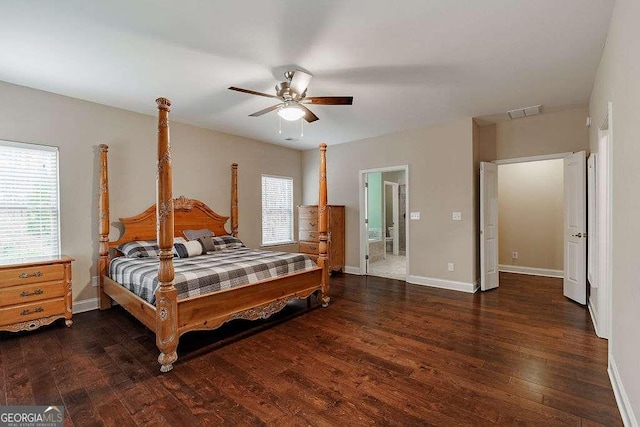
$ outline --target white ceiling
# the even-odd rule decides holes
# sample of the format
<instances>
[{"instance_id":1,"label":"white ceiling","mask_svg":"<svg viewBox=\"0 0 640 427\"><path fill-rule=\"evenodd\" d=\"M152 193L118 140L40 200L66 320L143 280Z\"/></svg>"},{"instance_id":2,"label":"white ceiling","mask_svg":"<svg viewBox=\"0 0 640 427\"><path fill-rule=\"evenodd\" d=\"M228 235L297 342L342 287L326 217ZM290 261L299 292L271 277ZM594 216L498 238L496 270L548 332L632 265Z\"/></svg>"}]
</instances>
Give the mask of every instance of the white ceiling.
<instances>
[{"instance_id":1,"label":"white ceiling","mask_svg":"<svg viewBox=\"0 0 640 427\"><path fill-rule=\"evenodd\" d=\"M155 97L164 96L172 100L172 120L302 149L312 148L320 141L339 143L466 117L482 116L530 105L554 107L587 103L606 37L613 0L401 0L337 0L333 1L283 0L226 1L122 0L98 1L77 0L0 0L0 80L155 116ZM247 115L274 104L276 100L229 91L230 85L270 93L289 63L314 73L307 96L354 96L354 106L310 106L321 120L304 126L304 139L290 144L282 138L300 137L299 123L284 128L283 134L278 134L278 116L273 112L256 119Z\"/></svg>"}]
</instances>

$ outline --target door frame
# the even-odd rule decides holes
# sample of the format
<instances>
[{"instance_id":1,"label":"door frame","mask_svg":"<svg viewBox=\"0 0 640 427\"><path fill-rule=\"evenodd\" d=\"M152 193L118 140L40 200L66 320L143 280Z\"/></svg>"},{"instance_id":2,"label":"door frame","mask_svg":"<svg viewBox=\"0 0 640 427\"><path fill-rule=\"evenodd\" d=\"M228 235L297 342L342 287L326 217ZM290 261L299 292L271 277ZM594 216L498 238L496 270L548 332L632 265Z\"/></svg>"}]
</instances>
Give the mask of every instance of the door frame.
<instances>
[{"instance_id":1,"label":"door frame","mask_svg":"<svg viewBox=\"0 0 640 427\"><path fill-rule=\"evenodd\" d=\"M361 186L362 190L362 200L360 201L361 223L361 228L362 226L360 238L362 241L362 232L366 237L367 241L365 242L364 249L364 253L361 254L361 258L364 258L364 270L362 270L362 266L360 266L360 274L366 274L369 269L369 247L368 243L369 227L368 221L365 220L368 218L368 175L363 173Z\"/></svg>"},{"instance_id":2,"label":"door frame","mask_svg":"<svg viewBox=\"0 0 640 427\"><path fill-rule=\"evenodd\" d=\"M512 164L519 163L523 163L548 160L554 160L563 159L567 156L574 153L570 152L563 152L561 153L549 154L533 156L522 157L506 159L497 160L490 162L499 165ZM563 276L552 276L561 278L565 275L563 270ZM564 206L563 208L563 216L564 214ZM564 193L563 196L564 199Z\"/></svg>"},{"instance_id":3,"label":"door frame","mask_svg":"<svg viewBox=\"0 0 640 427\"><path fill-rule=\"evenodd\" d=\"M571 152L564 152L562 153L534 156L515 158L498 160L491 162L498 165L518 163L523 163L530 162L547 160L562 159L571 154L574 154Z\"/></svg>"},{"instance_id":4,"label":"door frame","mask_svg":"<svg viewBox=\"0 0 640 427\"><path fill-rule=\"evenodd\" d=\"M404 171L405 175L406 194L405 207L405 212L409 213L409 184L409 165L400 165L378 168L359 170L359 222L360 236L359 259L359 275L367 275L367 261L365 257L368 252L368 239L367 226L365 223L365 208L364 204L365 196L365 175L369 173L382 172ZM405 220L406 254L406 276L409 276L410 256L410 242L409 238L410 234L410 222L407 217Z\"/></svg>"},{"instance_id":5,"label":"door frame","mask_svg":"<svg viewBox=\"0 0 640 427\"><path fill-rule=\"evenodd\" d=\"M598 221L596 225L598 232L598 266L597 271L598 305L595 319L591 308L590 300L589 305L597 335L603 338L610 339L611 333L612 305L612 247L611 243L612 233L612 204L613 143L612 112L613 106L612 102L608 102L606 116L601 120L597 130L598 156L598 164L596 168L596 190L597 194L596 201L596 206ZM605 141L602 137L605 133L609 134Z\"/></svg>"}]
</instances>

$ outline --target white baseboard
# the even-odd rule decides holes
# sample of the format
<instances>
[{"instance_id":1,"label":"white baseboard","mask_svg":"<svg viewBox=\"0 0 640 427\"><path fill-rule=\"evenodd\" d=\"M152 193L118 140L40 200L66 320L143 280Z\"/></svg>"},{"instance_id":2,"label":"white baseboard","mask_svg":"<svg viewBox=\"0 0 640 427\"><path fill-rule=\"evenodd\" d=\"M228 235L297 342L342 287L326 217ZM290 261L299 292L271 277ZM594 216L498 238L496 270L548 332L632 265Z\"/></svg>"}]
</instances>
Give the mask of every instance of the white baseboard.
<instances>
[{"instance_id":1,"label":"white baseboard","mask_svg":"<svg viewBox=\"0 0 640 427\"><path fill-rule=\"evenodd\" d=\"M93 310L97 310L99 307L98 298L93 298L80 301L73 301L73 314L76 314Z\"/></svg>"},{"instance_id":2,"label":"white baseboard","mask_svg":"<svg viewBox=\"0 0 640 427\"><path fill-rule=\"evenodd\" d=\"M598 337L603 338L599 332L597 316L596 317L596 312L593 306L591 298L590 297L587 304L589 312L594 328L595 332Z\"/></svg>"},{"instance_id":3,"label":"white baseboard","mask_svg":"<svg viewBox=\"0 0 640 427\"><path fill-rule=\"evenodd\" d=\"M480 279L477 279L473 284L473 291L470 293L474 293L480 290Z\"/></svg>"},{"instance_id":4,"label":"white baseboard","mask_svg":"<svg viewBox=\"0 0 640 427\"><path fill-rule=\"evenodd\" d=\"M499 265L499 271L502 272L515 273L520 274L540 276L559 278L564 278L564 270L556 270L539 268L519 266L509 265Z\"/></svg>"},{"instance_id":5,"label":"white baseboard","mask_svg":"<svg viewBox=\"0 0 640 427\"><path fill-rule=\"evenodd\" d=\"M609 354L608 374L610 379L616 400L624 425L628 427L638 427L638 422L632 408L621 379L615 362L612 355Z\"/></svg>"},{"instance_id":6,"label":"white baseboard","mask_svg":"<svg viewBox=\"0 0 640 427\"><path fill-rule=\"evenodd\" d=\"M349 266L345 266L344 268L344 272L348 274L359 275L361 275L359 267Z\"/></svg>"},{"instance_id":7,"label":"white baseboard","mask_svg":"<svg viewBox=\"0 0 640 427\"><path fill-rule=\"evenodd\" d=\"M468 282L453 281L449 280L428 277L409 275L407 278L407 282L409 283L433 287L452 290L470 293L474 293L478 290L478 286L477 282L472 283Z\"/></svg>"}]
</instances>

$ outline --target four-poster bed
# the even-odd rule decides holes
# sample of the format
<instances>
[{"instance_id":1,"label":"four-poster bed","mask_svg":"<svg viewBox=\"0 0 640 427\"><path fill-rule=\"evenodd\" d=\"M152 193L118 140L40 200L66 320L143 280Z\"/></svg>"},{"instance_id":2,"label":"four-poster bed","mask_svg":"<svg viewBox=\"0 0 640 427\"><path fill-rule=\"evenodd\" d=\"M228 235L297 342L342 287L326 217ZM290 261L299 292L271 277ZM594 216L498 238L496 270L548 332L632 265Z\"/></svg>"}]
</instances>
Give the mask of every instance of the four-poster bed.
<instances>
[{"instance_id":1,"label":"four-poster bed","mask_svg":"<svg viewBox=\"0 0 640 427\"><path fill-rule=\"evenodd\" d=\"M158 124L157 203L138 215L120 219L125 229L120 239L114 242L109 242L109 195L106 145L100 145L99 231L100 236L99 261L99 301L101 310L109 308L113 299L154 332L160 353L158 359L163 373L171 370L177 358L176 351L180 334L195 330L214 329L233 319L254 319L266 318L279 311L291 300L306 298L316 292L323 307L328 305L328 259L326 163L326 144L320 144L319 199L318 217L320 241L317 265L308 265L302 270L288 273L200 295L185 296L177 290L173 280L179 275L174 268L174 237L184 237L184 230L209 229L215 236L226 235L225 224L228 218L217 214L202 202L184 197L172 198L172 171L168 115L171 103L167 98L158 98L157 102L159 113ZM157 258L157 286L153 300L145 299L115 281L110 273L110 258L120 256L118 249L126 242L156 240L159 254ZM238 223L237 164L232 164L231 217L231 236L238 237Z\"/></svg>"}]
</instances>

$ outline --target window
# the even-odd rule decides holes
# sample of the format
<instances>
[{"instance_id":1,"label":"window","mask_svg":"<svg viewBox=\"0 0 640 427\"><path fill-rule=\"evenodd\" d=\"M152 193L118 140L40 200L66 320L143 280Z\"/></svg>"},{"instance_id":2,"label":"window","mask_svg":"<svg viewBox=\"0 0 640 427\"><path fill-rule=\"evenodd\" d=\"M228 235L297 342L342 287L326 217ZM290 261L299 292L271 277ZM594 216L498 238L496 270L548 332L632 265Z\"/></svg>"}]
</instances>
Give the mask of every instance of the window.
<instances>
[{"instance_id":1,"label":"window","mask_svg":"<svg viewBox=\"0 0 640 427\"><path fill-rule=\"evenodd\" d=\"M4 141L0 140L0 259L4 260L9 259L50 256L60 255L59 218L58 148L52 147Z\"/></svg>"},{"instance_id":2,"label":"window","mask_svg":"<svg viewBox=\"0 0 640 427\"><path fill-rule=\"evenodd\" d=\"M271 245L289 243L293 243L293 179L286 177L279 177L266 175L262 175L262 245Z\"/></svg>"}]
</instances>

